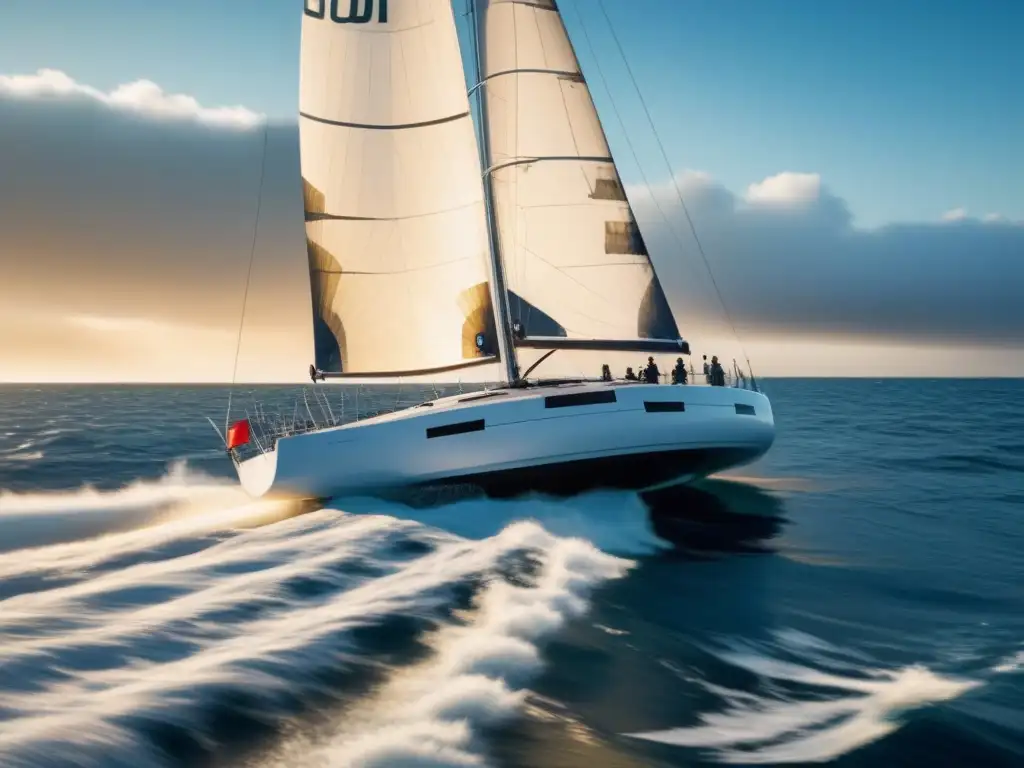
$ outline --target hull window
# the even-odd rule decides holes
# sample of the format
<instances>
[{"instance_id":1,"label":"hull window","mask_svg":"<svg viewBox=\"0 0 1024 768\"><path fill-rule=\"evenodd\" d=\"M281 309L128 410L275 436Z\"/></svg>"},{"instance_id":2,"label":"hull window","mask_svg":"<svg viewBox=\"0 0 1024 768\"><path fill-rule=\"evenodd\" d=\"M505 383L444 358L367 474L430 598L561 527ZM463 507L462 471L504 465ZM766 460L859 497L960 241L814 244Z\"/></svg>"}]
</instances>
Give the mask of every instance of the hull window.
<instances>
[{"instance_id":1,"label":"hull window","mask_svg":"<svg viewBox=\"0 0 1024 768\"><path fill-rule=\"evenodd\" d=\"M681 412L685 411L685 403L677 401L644 401L645 411L652 413L665 412Z\"/></svg>"},{"instance_id":2,"label":"hull window","mask_svg":"<svg viewBox=\"0 0 1024 768\"><path fill-rule=\"evenodd\" d=\"M613 403L617 401L616 394L612 389L606 391L588 392L549 396L545 397L545 408L555 408L581 406Z\"/></svg>"},{"instance_id":3,"label":"hull window","mask_svg":"<svg viewBox=\"0 0 1024 768\"><path fill-rule=\"evenodd\" d=\"M485 422L483 418L476 420L445 425L427 428L426 435L427 439L462 434L471 432L482 431L485 429Z\"/></svg>"},{"instance_id":4,"label":"hull window","mask_svg":"<svg viewBox=\"0 0 1024 768\"><path fill-rule=\"evenodd\" d=\"M756 415L754 407L750 405L746 404L735 404L735 410L736 414L741 415Z\"/></svg>"}]
</instances>

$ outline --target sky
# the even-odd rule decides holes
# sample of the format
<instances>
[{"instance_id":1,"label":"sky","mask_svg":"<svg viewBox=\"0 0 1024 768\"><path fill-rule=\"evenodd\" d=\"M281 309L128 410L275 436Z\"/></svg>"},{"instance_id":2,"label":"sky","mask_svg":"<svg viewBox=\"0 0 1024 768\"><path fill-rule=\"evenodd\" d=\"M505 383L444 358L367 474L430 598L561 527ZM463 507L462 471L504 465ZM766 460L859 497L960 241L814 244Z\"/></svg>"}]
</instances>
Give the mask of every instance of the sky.
<instances>
[{"instance_id":1,"label":"sky","mask_svg":"<svg viewBox=\"0 0 1024 768\"><path fill-rule=\"evenodd\" d=\"M1024 375L1024 45L1024 5L1014 0L830 0L633 0L629 3L591 0L561 0L562 11L680 327L695 348L742 359L744 350L764 375ZM312 356L295 127L301 13L297 2L81 0L5 0L0 6L0 146L19 148L0 156L0 381L223 380L231 377L255 213L263 135L257 122L269 117L266 185L237 375L240 380L302 380ZM736 345L678 207L677 187L683 194L741 340ZM633 87L638 83L668 157L663 159Z\"/></svg>"}]
</instances>

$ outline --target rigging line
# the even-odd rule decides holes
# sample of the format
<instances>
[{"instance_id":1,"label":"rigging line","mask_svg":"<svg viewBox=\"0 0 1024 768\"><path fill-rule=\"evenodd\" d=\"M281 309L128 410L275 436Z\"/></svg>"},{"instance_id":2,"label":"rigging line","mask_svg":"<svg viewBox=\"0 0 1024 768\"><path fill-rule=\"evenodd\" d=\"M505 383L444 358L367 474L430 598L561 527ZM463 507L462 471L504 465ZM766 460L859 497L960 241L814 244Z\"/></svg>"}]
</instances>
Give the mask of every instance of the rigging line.
<instances>
[{"instance_id":1,"label":"rigging line","mask_svg":"<svg viewBox=\"0 0 1024 768\"><path fill-rule=\"evenodd\" d=\"M236 378L244 320L246 309L258 232L259 221L261 213L266 162L269 128L269 121L264 121L264 128L256 211L245 287L243 297L242 308L236 341L236 346L231 383L228 400L225 424L225 438L227 434L230 417L234 383Z\"/></svg>"},{"instance_id":2,"label":"rigging line","mask_svg":"<svg viewBox=\"0 0 1024 768\"><path fill-rule=\"evenodd\" d=\"M598 4L604 18L609 27L612 37L623 60L633 86L637 93L644 111L669 172L675 192L683 210L698 249L706 268L726 318L746 360L748 368L752 368L749 358L715 278L678 184L676 177L645 100L631 68L621 43L607 12L604 0L598 0Z\"/></svg>"},{"instance_id":3,"label":"rigging line","mask_svg":"<svg viewBox=\"0 0 1024 768\"><path fill-rule=\"evenodd\" d=\"M570 5L575 12L581 28L587 48L594 62L598 77L604 90L607 94L612 111L615 116L623 135L623 137L646 188L650 191L653 187L643 167L620 112L617 106L607 79L604 75L596 49L592 42L582 14L574 4ZM680 249L680 253L685 252L685 247L669 216L656 195L651 191L650 198L665 224L667 229ZM632 205L626 200L632 214ZM651 263L649 254L647 258Z\"/></svg>"},{"instance_id":4,"label":"rigging line","mask_svg":"<svg viewBox=\"0 0 1024 768\"><path fill-rule=\"evenodd\" d=\"M615 303L594 289L587 286L579 280L564 270L572 268L573 267L562 267L554 264L527 246L523 246L524 250L538 261L546 265L559 274L574 282L581 288L598 298L602 299L609 304ZM581 312L587 318L599 323L608 325L607 321L602 321ZM577 265L581 267L593 266L595 265Z\"/></svg>"}]
</instances>

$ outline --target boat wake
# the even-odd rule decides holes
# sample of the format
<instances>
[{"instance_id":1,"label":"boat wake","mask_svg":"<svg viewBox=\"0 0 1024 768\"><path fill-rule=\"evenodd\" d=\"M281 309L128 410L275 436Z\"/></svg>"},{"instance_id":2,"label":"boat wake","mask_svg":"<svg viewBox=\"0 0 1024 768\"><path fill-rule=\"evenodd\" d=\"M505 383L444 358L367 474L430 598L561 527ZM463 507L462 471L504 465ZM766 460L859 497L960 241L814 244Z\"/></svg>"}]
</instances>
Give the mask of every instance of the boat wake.
<instances>
[{"instance_id":1,"label":"boat wake","mask_svg":"<svg viewBox=\"0 0 1024 768\"><path fill-rule=\"evenodd\" d=\"M4 528L4 536L0 537L0 553L46 546L31 558L43 568L49 558L64 560L71 553L80 552L87 558L108 546L138 547L144 543L215 531L241 524L261 525L300 511L305 507L287 502L253 502L232 482L191 470L184 462L175 462L161 479L146 481L137 481L115 491L102 491L89 487L74 491L16 493L0 490L0 523ZM111 534L121 534L98 547L91 539ZM70 549L54 549L54 545L69 543Z\"/></svg>"},{"instance_id":2,"label":"boat wake","mask_svg":"<svg viewBox=\"0 0 1024 768\"><path fill-rule=\"evenodd\" d=\"M179 466L160 481L131 485L119 491L3 496L0 508L6 551L0 555L0 764L7 766L164 766L228 755L267 764L365 766L482 764L477 730L516 712L525 702L524 686L540 666L539 643L562 624L585 611L591 588L625 573L631 562L600 551L594 544L569 534L582 509L536 510L546 522L516 520L526 502L471 501L420 514L424 520L398 519L384 503L353 500L354 514L341 503L307 512L290 504L248 501L236 488ZM495 513L491 522L471 525L461 536L439 526L482 515L481 503ZM619 541L639 550L654 545L654 537L638 530ZM604 522L609 542L618 517ZM61 529L74 521L78 540ZM577 502L600 507L600 497ZM588 530L601 539L600 524Z\"/></svg>"},{"instance_id":3,"label":"boat wake","mask_svg":"<svg viewBox=\"0 0 1024 768\"><path fill-rule=\"evenodd\" d=\"M750 540L775 536L778 507L767 497L744 500L745 518L691 488L660 492L642 502L634 493L602 492L569 498L471 499L420 509L370 498L339 499L326 506L249 500L234 484L176 465L160 480L138 481L119 490L0 494L0 764L8 768L107 766L141 768L206 764L267 767L486 766L492 728L511 717L546 710L543 698L527 691L542 669L544 640L588 611L593 589L624 576L641 557L639 585L648 561L658 572L680 552L758 552ZM711 669L731 669L725 679L707 679L695 667L684 682L706 702L685 727L620 735L595 724L594 735L609 744L667 743L728 763L780 763L830 760L892 734L913 711L956 698L996 678L1010 682L1022 671L1018 645L983 655L999 662L954 677L922 665L894 667L799 632L782 631L763 641L732 637L697 646ZM594 624L600 643L644 644L643 635ZM744 495L743 487L726 484L724 497ZM671 545L673 558L646 560Z\"/></svg>"}]
</instances>

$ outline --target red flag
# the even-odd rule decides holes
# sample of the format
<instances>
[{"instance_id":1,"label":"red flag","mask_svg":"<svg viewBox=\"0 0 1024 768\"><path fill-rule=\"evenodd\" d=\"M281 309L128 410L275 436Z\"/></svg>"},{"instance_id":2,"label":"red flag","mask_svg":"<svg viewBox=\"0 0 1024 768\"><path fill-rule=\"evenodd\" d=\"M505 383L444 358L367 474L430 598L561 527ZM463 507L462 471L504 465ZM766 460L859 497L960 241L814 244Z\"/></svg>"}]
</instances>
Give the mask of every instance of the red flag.
<instances>
[{"instance_id":1,"label":"red flag","mask_svg":"<svg viewBox=\"0 0 1024 768\"><path fill-rule=\"evenodd\" d=\"M250 439L250 425L248 419L243 419L232 424L229 428L227 434L227 447L229 450L248 443Z\"/></svg>"}]
</instances>

